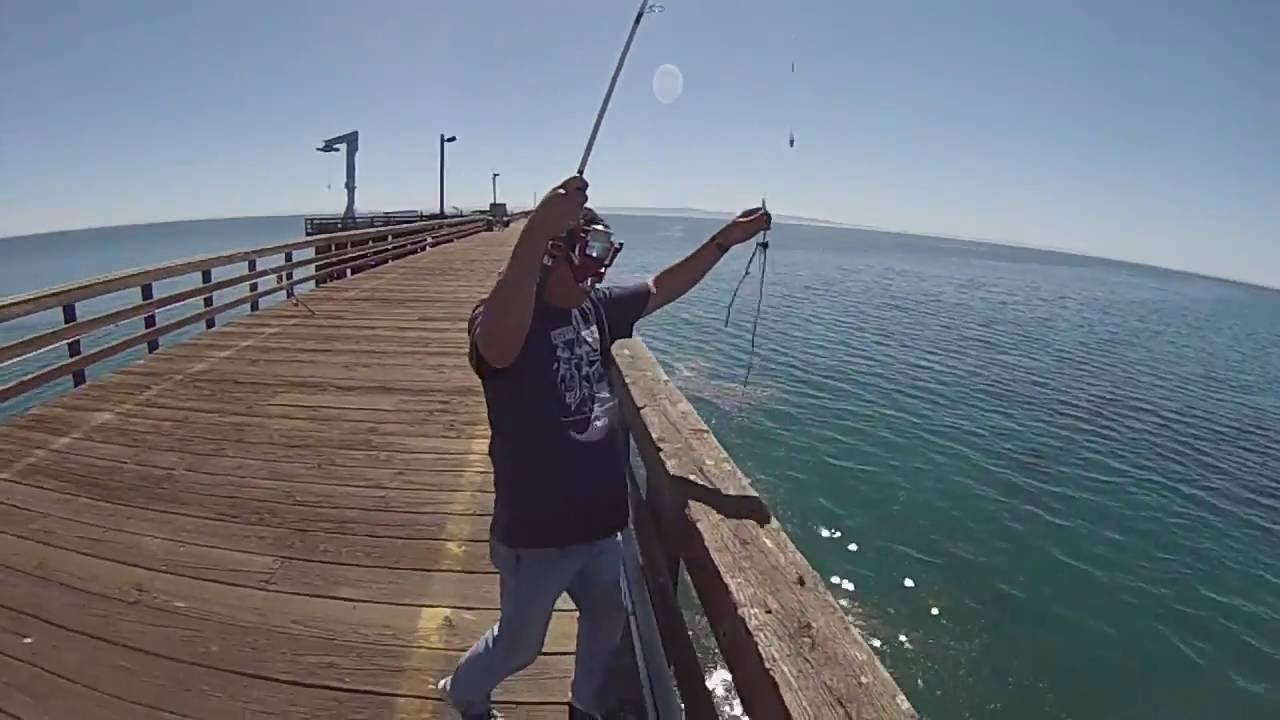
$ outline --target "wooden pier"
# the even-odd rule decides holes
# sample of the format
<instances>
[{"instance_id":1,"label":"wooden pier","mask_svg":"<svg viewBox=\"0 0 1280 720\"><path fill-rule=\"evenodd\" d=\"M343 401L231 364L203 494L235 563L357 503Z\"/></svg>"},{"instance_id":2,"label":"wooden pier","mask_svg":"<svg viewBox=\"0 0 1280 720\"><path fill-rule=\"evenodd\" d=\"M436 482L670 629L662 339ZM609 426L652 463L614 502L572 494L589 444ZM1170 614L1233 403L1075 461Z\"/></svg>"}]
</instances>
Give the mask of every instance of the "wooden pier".
<instances>
[{"instance_id":1,"label":"wooden pier","mask_svg":"<svg viewBox=\"0 0 1280 720\"><path fill-rule=\"evenodd\" d=\"M0 322L60 306L68 324L0 348L0 360L11 360L38 346L66 343L68 358L0 388L0 400L79 375L90 363L148 344L146 358L6 420L0 434L0 718L448 718L434 684L497 617L497 579L486 548L492 489L483 398L466 361L466 317L505 260L520 225L501 232L426 223L343 234L285 245L172 264L0 301ZM659 659L689 718L714 717L702 672L708 661L695 652L672 588L687 575L748 711L755 718L914 718L910 705L733 463L638 340L617 345L625 407L641 467L632 489L644 597L631 629L655 621L662 641L634 637ZM495 704L512 718L565 718L576 617L565 597L538 662L499 687ZM133 312L141 332L94 351L79 347L82 334L106 323L76 318L75 303L125 288L141 288L140 303L108 313L116 323ZM160 279L198 271L204 283L171 302L201 299L203 308L186 318L158 325L153 314L174 296L156 298L150 287ZM284 254L323 243L343 249L310 261L326 263L323 278L299 274L306 263ZM261 299L319 279L333 280L293 301L258 309ZM165 333L203 320L212 328L178 344L162 344ZM213 280L209 268L246 263L238 282ZM257 311L219 324L218 314L248 304ZM257 261L278 254L282 263L259 271Z\"/></svg>"}]
</instances>

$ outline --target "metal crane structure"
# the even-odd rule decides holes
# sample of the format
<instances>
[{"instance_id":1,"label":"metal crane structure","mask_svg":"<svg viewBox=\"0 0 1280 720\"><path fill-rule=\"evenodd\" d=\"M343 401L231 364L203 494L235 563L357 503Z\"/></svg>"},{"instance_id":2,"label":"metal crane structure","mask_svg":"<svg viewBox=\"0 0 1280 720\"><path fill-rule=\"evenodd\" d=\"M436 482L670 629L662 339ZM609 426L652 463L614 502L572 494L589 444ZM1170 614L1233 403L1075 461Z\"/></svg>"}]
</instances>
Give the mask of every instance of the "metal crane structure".
<instances>
[{"instance_id":1,"label":"metal crane structure","mask_svg":"<svg viewBox=\"0 0 1280 720\"><path fill-rule=\"evenodd\" d=\"M345 145L346 172L345 187L347 194L347 201L343 216L344 221L355 220L355 195L356 185L355 181L356 173L355 157L359 146L359 132L353 131L324 140L322 145L315 149L320 152L339 152L338 145Z\"/></svg>"}]
</instances>

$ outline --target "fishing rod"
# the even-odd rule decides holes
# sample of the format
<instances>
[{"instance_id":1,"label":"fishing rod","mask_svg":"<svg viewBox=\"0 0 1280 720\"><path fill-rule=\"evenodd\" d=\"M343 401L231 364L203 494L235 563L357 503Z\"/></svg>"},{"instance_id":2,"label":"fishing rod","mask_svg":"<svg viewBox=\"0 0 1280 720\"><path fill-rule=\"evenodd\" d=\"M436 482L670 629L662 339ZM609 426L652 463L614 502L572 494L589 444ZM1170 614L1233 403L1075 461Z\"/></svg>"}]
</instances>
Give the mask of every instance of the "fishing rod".
<instances>
[{"instance_id":1,"label":"fishing rod","mask_svg":"<svg viewBox=\"0 0 1280 720\"><path fill-rule=\"evenodd\" d=\"M622 70L641 22L645 15L664 11L665 7L660 4L652 4L647 0L641 0L640 4L612 75L588 139L576 172L577 176L583 176L603 121Z\"/></svg>"}]
</instances>

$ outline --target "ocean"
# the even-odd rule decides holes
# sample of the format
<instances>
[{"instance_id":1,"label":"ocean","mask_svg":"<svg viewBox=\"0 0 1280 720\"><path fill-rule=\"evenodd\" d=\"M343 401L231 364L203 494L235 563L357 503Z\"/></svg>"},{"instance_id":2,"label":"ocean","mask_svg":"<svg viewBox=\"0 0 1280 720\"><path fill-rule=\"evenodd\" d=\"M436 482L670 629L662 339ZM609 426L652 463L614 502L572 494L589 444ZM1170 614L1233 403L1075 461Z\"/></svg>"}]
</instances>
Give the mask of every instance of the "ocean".
<instances>
[{"instance_id":1,"label":"ocean","mask_svg":"<svg viewBox=\"0 0 1280 720\"><path fill-rule=\"evenodd\" d=\"M855 622L880 645L876 651L925 718L1280 718L1280 292L1143 266L1037 250L851 229L780 224L773 233L751 379L744 387L758 275L746 281L726 329L725 306L751 251L738 248L688 297L642 322L639 332L728 449ZM0 239L0 296L154 262L289 239L301 234L300 218L281 217L170 223ZM720 224L713 220L620 215L609 218L626 246L612 273L615 282L643 278L696 246ZM0 341L58 320L50 316L0 325ZM41 360L37 357L0 369L0 379L11 380ZM137 332L121 326L103 336Z\"/></svg>"}]
</instances>

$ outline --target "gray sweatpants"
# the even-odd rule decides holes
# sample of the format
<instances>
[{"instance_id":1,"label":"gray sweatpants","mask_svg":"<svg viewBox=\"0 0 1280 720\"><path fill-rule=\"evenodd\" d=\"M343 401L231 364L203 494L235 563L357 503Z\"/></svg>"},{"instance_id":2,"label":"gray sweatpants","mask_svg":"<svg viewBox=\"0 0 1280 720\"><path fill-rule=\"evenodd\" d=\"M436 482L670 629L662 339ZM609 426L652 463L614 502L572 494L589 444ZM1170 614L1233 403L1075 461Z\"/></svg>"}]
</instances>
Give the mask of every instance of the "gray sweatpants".
<instances>
[{"instance_id":1,"label":"gray sweatpants","mask_svg":"<svg viewBox=\"0 0 1280 720\"><path fill-rule=\"evenodd\" d=\"M621 547L618 535L594 542L558 548L518 549L490 540L491 558L500 575L500 620L464 655L452 674L440 684L449 702L465 716L473 713L482 715L489 710L491 692L501 681L531 664L541 651L556 601L567 591L579 610L574 675L571 688L571 702L591 714L602 714L608 709L602 688L626 618L621 581Z\"/></svg>"}]
</instances>

